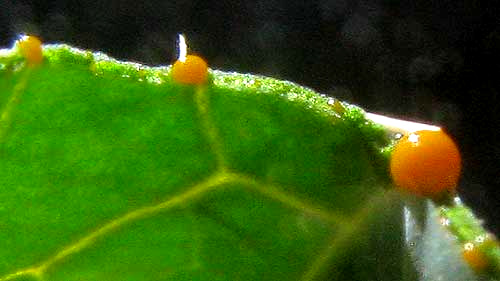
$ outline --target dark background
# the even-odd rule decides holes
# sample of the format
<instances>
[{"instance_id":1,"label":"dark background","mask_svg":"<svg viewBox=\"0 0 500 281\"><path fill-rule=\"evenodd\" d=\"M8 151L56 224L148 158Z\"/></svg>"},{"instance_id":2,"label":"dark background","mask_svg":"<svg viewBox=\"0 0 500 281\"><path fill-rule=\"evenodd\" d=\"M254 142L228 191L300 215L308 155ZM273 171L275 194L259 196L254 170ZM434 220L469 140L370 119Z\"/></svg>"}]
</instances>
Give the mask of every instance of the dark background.
<instances>
[{"instance_id":1,"label":"dark background","mask_svg":"<svg viewBox=\"0 0 500 281\"><path fill-rule=\"evenodd\" d=\"M253 1L219 0L169 0L157 1L123 0L106 1L94 0L70 1L20 1L0 0L0 46L9 48L20 33L36 34L47 43L64 42L81 48L101 51L121 60L130 60L150 65L169 64L177 57L177 34L181 32L186 35L191 51L205 56L212 68L262 74L296 82L319 91L359 105L369 111L406 119L440 124L455 138L463 154L464 170L459 189L462 197L498 236L500 232L500 149L497 145L500 127L497 113L499 109L500 39L500 11L495 1L451 0L428 1L364 0L257 0Z\"/></svg>"}]
</instances>

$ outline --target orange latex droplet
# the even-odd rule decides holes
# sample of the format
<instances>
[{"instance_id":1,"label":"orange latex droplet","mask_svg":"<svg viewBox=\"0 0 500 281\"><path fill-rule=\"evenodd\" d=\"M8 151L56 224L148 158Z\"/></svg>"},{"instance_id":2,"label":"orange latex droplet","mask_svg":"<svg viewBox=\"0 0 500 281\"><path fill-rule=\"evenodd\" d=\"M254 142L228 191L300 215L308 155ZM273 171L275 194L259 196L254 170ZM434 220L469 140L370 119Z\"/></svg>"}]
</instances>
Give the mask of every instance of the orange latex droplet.
<instances>
[{"instance_id":1,"label":"orange latex droplet","mask_svg":"<svg viewBox=\"0 0 500 281\"><path fill-rule=\"evenodd\" d=\"M459 179L461 167L461 158L458 148L450 137L442 131L429 131L425 130L412 133L405 136L398 142L393 151L391 158L390 167L392 178L396 186L415 194L428 197L436 197L446 191L450 192L454 192Z\"/></svg>"},{"instance_id":2,"label":"orange latex droplet","mask_svg":"<svg viewBox=\"0 0 500 281\"><path fill-rule=\"evenodd\" d=\"M478 272L482 272L488 268L489 264L487 259L477 246L473 245L471 244L473 243L467 243L465 248L462 253L463 258L466 262L474 271Z\"/></svg>"},{"instance_id":3,"label":"orange latex droplet","mask_svg":"<svg viewBox=\"0 0 500 281\"><path fill-rule=\"evenodd\" d=\"M194 55L187 55L185 61L177 60L172 67L172 74L173 80L179 83L184 84L188 84L197 85L206 83L208 72L208 67L206 62L201 57Z\"/></svg>"},{"instance_id":4,"label":"orange latex droplet","mask_svg":"<svg viewBox=\"0 0 500 281\"><path fill-rule=\"evenodd\" d=\"M42 49L42 43L37 37L33 36L23 36L17 43L19 49L22 55L27 61L28 65L32 65L31 66L40 64L43 60Z\"/></svg>"}]
</instances>

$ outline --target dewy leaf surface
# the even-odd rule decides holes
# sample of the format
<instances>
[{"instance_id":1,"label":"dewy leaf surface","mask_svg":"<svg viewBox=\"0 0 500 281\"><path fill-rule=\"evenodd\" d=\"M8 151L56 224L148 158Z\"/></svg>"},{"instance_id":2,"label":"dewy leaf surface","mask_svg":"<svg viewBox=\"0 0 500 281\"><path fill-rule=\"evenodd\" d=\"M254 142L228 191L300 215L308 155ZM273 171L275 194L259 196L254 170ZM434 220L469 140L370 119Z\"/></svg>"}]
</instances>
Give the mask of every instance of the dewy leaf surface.
<instances>
[{"instance_id":1,"label":"dewy leaf surface","mask_svg":"<svg viewBox=\"0 0 500 281\"><path fill-rule=\"evenodd\" d=\"M38 67L28 67L15 49L0 52L0 280L334 280L428 280L422 273L422 265L408 241L419 241L420 233L407 231L415 220L403 220L404 197L391 189L385 170L386 160L381 151L388 143L382 129L365 120L361 109L346 105L340 111L329 105L328 99L292 83L258 76L212 71L207 85L195 87L178 85L169 78L170 67L153 68L113 60L99 53L84 52L64 45L44 47L44 62ZM438 277L448 281L446 272L439 271ZM458 267L468 270L463 261Z\"/></svg>"}]
</instances>

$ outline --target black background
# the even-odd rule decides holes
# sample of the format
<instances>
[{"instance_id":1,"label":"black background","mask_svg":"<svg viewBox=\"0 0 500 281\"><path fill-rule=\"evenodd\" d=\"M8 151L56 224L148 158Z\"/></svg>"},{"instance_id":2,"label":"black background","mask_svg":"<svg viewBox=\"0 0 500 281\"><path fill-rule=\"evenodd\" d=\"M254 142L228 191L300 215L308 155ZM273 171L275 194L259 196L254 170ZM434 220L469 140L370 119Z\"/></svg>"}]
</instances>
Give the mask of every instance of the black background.
<instances>
[{"instance_id":1,"label":"black background","mask_svg":"<svg viewBox=\"0 0 500 281\"><path fill-rule=\"evenodd\" d=\"M464 170L459 189L462 197L498 236L500 232L499 205L500 169L499 126L500 34L500 11L495 1L464 1L326 0L257 0L253 1L217 0L203 0L143 1L137 0L107 1L93 0L71 1L18 1L0 0L0 46L9 48L20 33L36 34L47 43L64 42L81 48L101 51L121 60L130 60L150 65L169 64L177 57L177 33L186 34L191 51L203 55L213 68L263 74L296 82L319 91L359 105L369 111L411 120L440 124L455 138L463 154Z\"/></svg>"}]
</instances>

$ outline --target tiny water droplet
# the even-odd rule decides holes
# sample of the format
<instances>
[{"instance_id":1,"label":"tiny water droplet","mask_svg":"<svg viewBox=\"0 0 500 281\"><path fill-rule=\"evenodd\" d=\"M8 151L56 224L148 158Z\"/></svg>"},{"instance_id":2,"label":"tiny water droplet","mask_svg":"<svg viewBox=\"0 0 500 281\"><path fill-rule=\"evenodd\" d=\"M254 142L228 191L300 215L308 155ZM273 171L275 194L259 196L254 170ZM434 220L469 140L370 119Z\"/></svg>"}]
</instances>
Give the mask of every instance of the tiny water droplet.
<instances>
[{"instance_id":1,"label":"tiny water droplet","mask_svg":"<svg viewBox=\"0 0 500 281\"><path fill-rule=\"evenodd\" d=\"M466 251L470 251L474 249L474 244L469 242L469 243L464 244L464 248Z\"/></svg>"},{"instance_id":2,"label":"tiny water droplet","mask_svg":"<svg viewBox=\"0 0 500 281\"><path fill-rule=\"evenodd\" d=\"M440 224L444 226L449 226L450 224L450 220L447 218L444 217L440 218Z\"/></svg>"},{"instance_id":3,"label":"tiny water droplet","mask_svg":"<svg viewBox=\"0 0 500 281\"><path fill-rule=\"evenodd\" d=\"M474 239L476 243L483 243L486 239L485 235L480 235L478 236Z\"/></svg>"}]
</instances>

